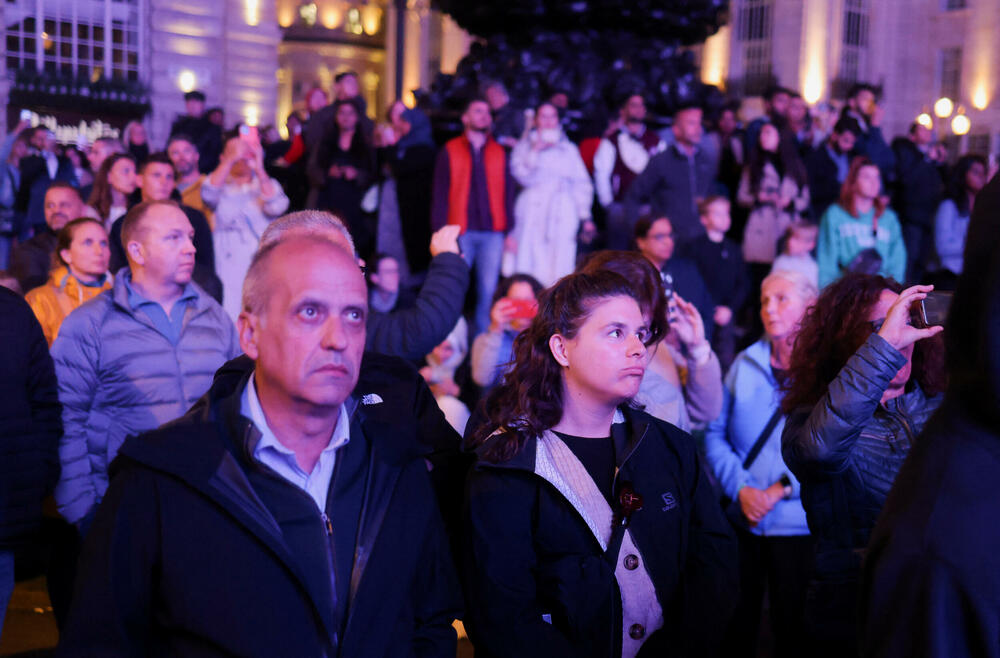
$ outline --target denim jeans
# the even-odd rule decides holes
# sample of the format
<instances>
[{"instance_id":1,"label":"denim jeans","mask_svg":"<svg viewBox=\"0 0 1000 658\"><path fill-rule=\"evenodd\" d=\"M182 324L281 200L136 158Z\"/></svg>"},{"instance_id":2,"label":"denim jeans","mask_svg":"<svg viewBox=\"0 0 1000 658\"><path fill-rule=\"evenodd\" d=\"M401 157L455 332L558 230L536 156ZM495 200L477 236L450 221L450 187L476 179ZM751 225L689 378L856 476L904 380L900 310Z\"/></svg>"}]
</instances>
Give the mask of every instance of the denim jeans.
<instances>
[{"instance_id":1,"label":"denim jeans","mask_svg":"<svg viewBox=\"0 0 1000 658\"><path fill-rule=\"evenodd\" d=\"M473 337L486 330L489 324L492 300L498 281L504 244L504 236L502 232L488 231L468 231L459 238L459 245L467 262L474 272L476 291L476 300L473 332L469 337Z\"/></svg>"},{"instance_id":2,"label":"denim jeans","mask_svg":"<svg viewBox=\"0 0 1000 658\"><path fill-rule=\"evenodd\" d=\"M2 634L4 620L7 607L13 591L15 582L14 561L14 555L13 551L4 551L0 550L0 634Z\"/></svg>"}]
</instances>

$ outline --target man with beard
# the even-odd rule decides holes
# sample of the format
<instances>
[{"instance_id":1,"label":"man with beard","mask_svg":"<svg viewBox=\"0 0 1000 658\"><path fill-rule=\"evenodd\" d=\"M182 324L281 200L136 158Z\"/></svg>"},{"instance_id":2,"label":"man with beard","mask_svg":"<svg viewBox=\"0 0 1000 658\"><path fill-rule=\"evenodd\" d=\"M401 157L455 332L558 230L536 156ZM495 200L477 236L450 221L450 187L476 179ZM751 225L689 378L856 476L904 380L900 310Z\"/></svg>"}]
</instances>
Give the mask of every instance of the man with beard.
<instances>
[{"instance_id":1,"label":"man with beard","mask_svg":"<svg viewBox=\"0 0 1000 658\"><path fill-rule=\"evenodd\" d=\"M37 228L34 237L14 247L11 258L11 273L18 281L25 293L46 283L52 261L52 255L56 248L58 231L70 221L83 216L94 216L93 211L83 203L76 188L66 182L56 181L49 186L44 197L44 214L46 226Z\"/></svg>"},{"instance_id":2,"label":"man with beard","mask_svg":"<svg viewBox=\"0 0 1000 658\"><path fill-rule=\"evenodd\" d=\"M473 336L481 333L488 325L492 298L499 278L501 261L505 246L505 236L513 229L514 217L512 210L514 186L505 149L490 136L492 120L489 104L484 99L476 98L468 103L462 115L464 133L446 143L438 155L434 173L431 220L434 232L446 225L458 225L461 229L459 245L470 266L476 271L476 305ZM511 250L517 248L512 239L506 238L506 249Z\"/></svg>"},{"instance_id":3,"label":"man with beard","mask_svg":"<svg viewBox=\"0 0 1000 658\"><path fill-rule=\"evenodd\" d=\"M198 170L199 152L192 137L182 134L175 134L168 140L166 152L175 169L175 184L182 204L197 210L203 214L208 222L210 227L214 229L214 212L203 200L201 194L202 185L207 176Z\"/></svg>"},{"instance_id":4,"label":"man with beard","mask_svg":"<svg viewBox=\"0 0 1000 658\"><path fill-rule=\"evenodd\" d=\"M618 125L611 135L602 139L594 156L594 182L599 203L605 209L608 231L608 247L614 249L628 249L632 230L625 222L623 203L625 196L634 180L643 172L651 157L666 148L663 140L653 130L648 130L645 124L646 108L642 94L635 93L628 96L620 108Z\"/></svg>"}]
</instances>

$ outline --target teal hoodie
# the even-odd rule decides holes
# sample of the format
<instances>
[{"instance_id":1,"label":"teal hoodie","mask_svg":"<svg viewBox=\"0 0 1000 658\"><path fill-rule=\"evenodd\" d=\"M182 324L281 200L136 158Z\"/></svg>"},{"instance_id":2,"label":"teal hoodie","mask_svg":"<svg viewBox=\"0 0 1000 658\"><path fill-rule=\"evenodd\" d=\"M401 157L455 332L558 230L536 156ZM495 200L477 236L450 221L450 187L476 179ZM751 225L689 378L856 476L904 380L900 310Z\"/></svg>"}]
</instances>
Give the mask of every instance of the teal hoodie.
<instances>
[{"instance_id":1,"label":"teal hoodie","mask_svg":"<svg viewBox=\"0 0 1000 658\"><path fill-rule=\"evenodd\" d=\"M887 208L878 220L877 236L872 233L874 209L857 217L852 216L839 205L835 203L828 208L821 219L817 251L817 261L819 269L819 284L821 288L839 278L860 251L874 247L882 257L882 265L879 274L904 282L906 262L906 252L899 222L895 213Z\"/></svg>"}]
</instances>

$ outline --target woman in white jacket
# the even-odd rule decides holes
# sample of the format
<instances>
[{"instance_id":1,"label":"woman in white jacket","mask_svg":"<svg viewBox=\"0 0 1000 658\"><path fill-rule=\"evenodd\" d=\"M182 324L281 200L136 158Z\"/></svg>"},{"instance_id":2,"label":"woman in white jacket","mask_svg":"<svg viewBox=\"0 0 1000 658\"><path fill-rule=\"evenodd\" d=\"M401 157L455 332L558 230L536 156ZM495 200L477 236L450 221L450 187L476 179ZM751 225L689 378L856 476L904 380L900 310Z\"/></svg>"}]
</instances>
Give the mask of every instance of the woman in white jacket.
<instances>
[{"instance_id":1,"label":"woman in white jacket","mask_svg":"<svg viewBox=\"0 0 1000 658\"><path fill-rule=\"evenodd\" d=\"M241 297L243 281L259 242L260 235L272 220L287 210L289 202L280 185L264 172L263 153L260 143L243 137L233 137L227 141L219 166L204 181L201 189L203 202L214 210L215 224L213 232L216 272L223 284L223 308L235 322L241 310Z\"/></svg>"},{"instance_id":2,"label":"woman in white jacket","mask_svg":"<svg viewBox=\"0 0 1000 658\"><path fill-rule=\"evenodd\" d=\"M511 173L523 187L516 201L514 234L517 245L512 271L530 274L547 286L574 270L576 263L576 239L582 224L584 236L593 236L594 228L591 218L593 187L578 149L562 132L556 107L544 102L538 109L533 129L528 130L513 150L511 157Z\"/></svg>"}]
</instances>

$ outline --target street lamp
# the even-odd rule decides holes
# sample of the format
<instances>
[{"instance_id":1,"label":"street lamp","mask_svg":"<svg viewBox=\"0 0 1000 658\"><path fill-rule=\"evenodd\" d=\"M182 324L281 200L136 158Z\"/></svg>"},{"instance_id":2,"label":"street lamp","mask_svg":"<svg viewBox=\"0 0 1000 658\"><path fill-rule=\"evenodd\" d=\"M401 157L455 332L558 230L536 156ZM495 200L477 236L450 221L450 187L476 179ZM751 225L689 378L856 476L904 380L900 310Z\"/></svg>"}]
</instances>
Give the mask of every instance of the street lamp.
<instances>
[{"instance_id":1,"label":"street lamp","mask_svg":"<svg viewBox=\"0 0 1000 658\"><path fill-rule=\"evenodd\" d=\"M934 107L934 113L940 118L946 118L952 114L954 107L953 103L948 97L942 97L935 102Z\"/></svg>"},{"instance_id":2,"label":"street lamp","mask_svg":"<svg viewBox=\"0 0 1000 658\"><path fill-rule=\"evenodd\" d=\"M955 135L962 136L968 133L971 126L971 122L964 112L964 108L959 107L958 112L952 120L951 125L952 130Z\"/></svg>"},{"instance_id":3,"label":"street lamp","mask_svg":"<svg viewBox=\"0 0 1000 658\"><path fill-rule=\"evenodd\" d=\"M927 112L923 112L917 116L915 120L919 125L923 126L929 130L933 128L933 121L931 116Z\"/></svg>"}]
</instances>

